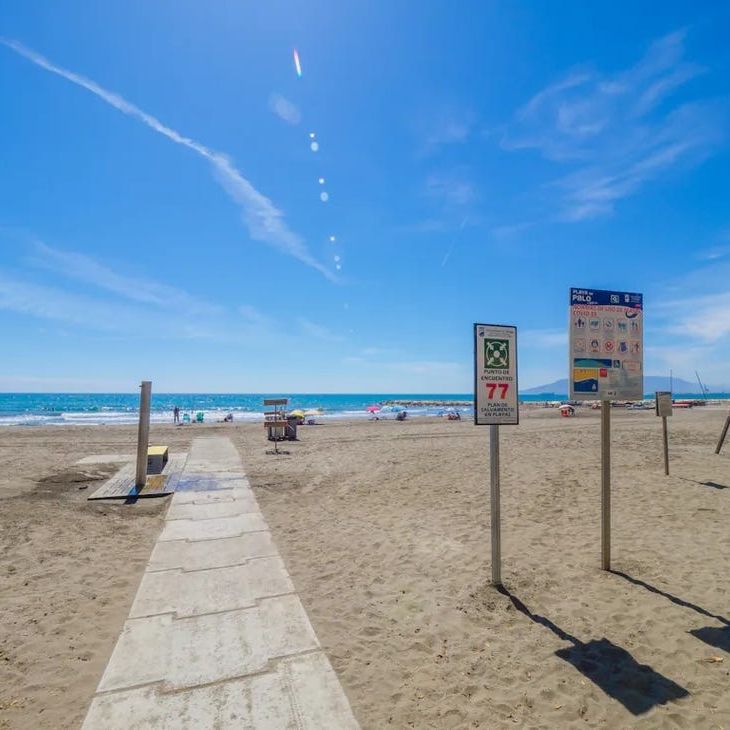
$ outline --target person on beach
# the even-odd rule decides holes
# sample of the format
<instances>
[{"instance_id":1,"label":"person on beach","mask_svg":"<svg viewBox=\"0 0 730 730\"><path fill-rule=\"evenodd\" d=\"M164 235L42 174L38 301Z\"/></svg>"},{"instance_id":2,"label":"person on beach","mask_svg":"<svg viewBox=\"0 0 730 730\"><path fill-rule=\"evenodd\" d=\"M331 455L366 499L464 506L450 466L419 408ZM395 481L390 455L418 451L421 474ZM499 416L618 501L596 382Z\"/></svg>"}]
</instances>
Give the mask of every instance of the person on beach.
<instances>
[{"instance_id":1,"label":"person on beach","mask_svg":"<svg viewBox=\"0 0 730 730\"><path fill-rule=\"evenodd\" d=\"M179 407L175 404L173 411L173 416L174 424L179 424L180 422L180 411Z\"/></svg>"}]
</instances>

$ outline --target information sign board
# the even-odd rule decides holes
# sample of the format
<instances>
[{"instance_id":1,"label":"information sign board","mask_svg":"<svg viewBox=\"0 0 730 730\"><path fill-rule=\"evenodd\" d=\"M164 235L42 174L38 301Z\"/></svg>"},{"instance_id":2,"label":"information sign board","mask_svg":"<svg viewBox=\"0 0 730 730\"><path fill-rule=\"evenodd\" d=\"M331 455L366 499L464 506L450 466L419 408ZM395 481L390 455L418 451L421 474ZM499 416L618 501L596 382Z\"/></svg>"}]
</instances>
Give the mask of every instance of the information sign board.
<instances>
[{"instance_id":1,"label":"information sign board","mask_svg":"<svg viewBox=\"0 0 730 730\"><path fill-rule=\"evenodd\" d=\"M517 331L515 326L474 324L475 395L474 400L475 425L515 425L519 423L517 365Z\"/></svg>"},{"instance_id":2,"label":"information sign board","mask_svg":"<svg viewBox=\"0 0 730 730\"><path fill-rule=\"evenodd\" d=\"M660 417L667 417L672 416L672 393L669 391L657 391L655 394L655 403L656 415Z\"/></svg>"},{"instance_id":3,"label":"information sign board","mask_svg":"<svg viewBox=\"0 0 730 730\"><path fill-rule=\"evenodd\" d=\"M643 398L643 295L636 293L570 288L569 359L570 398L574 400L637 400Z\"/></svg>"}]
</instances>

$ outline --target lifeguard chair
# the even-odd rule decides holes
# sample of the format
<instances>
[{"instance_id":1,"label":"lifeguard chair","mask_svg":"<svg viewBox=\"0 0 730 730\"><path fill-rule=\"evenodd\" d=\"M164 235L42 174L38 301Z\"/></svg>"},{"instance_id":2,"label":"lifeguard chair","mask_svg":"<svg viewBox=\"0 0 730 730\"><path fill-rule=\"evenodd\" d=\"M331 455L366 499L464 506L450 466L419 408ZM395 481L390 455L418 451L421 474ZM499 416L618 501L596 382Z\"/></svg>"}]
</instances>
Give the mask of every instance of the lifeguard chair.
<instances>
[{"instance_id":1,"label":"lifeguard chair","mask_svg":"<svg viewBox=\"0 0 730 730\"><path fill-rule=\"evenodd\" d=\"M264 407L273 407L272 411L264 411L264 425L267 431L267 437L269 441L273 441L275 445L275 449L278 453L278 441L286 439L288 423L286 413L286 407L288 404L288 398L281 398L277 399L264 399Z\"/></svg>"}]
</instances>

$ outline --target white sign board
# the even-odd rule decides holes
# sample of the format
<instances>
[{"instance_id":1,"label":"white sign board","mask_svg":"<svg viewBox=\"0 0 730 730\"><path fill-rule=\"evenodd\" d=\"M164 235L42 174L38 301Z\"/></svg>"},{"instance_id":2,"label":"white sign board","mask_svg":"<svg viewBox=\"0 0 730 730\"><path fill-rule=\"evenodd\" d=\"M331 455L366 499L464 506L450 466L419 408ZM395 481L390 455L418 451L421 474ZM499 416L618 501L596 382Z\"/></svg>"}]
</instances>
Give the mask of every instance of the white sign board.
<instances>
[{"instance_id":1,"label":"white sign board","mask_svg":"<svg viewBox=\"0 0 730 730\"><path fill-rule=\"evenodd\" d=\"M474 324L475 356L475 396L474 409L476 425L515 425L519 423L518 399L516 327L499 325Z\"/></svg>"},{"instance_id":2,"label":"white sign board","mask_svg":"<svg viewBox=\"0 0 730 730\"><path fill-rule=\"evenodd\" d=\"M570 293L569 353L570 361L569 370L570 398L576 400L632 400L643 399L643 298L641 294L624 292L571 288Z\"/></svg>"},{"instance_id":3,"label":"white sign board","mask_svg":"<svg viewBox=\"0 0 730 730\"><path fill-rule=\"evenodd\" d=\"M655 401L656 415L660 417L667 417L672 416L672 393L669 391L658 391L655 393L656 403Z\"/></svg>"}]
</instances>

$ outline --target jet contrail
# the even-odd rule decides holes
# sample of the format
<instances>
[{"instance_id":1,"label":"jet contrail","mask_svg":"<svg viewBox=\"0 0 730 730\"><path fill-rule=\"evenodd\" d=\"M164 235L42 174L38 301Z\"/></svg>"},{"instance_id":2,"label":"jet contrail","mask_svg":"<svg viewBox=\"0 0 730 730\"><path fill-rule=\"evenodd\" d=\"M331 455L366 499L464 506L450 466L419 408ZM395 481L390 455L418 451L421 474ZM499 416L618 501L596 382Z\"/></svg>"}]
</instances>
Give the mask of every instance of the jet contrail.
<instances>
[{"instance_id":1,"label":"jet contrail","mask_svg":"<svg viewBox=\"0 0 730 730\"><path fill-rule=\"evenodd\" d=\"M467 222L468 218L466 216L462 221L457 232L454 237L451 245L444 257L441 264L442 269L446 265L450 258L462 232Z\"/></svg>"},{"instance_id":2,"label":"jet contrail","mask_svg":"<svg viewBox=\"0 0 730 730\"><path fill-rule=\"evenodd\" d=\"M280 210L264 195L259 192L237 169L227 156L213 150L165 125L153 116L145 112L119 95L104 88L92 80L56 65L40 54L13 40L0 38L2 44L44 69L60 76L94 94L121 112L138 120L177 144L187 147L206 159L213 167L216 178L232 200L239 205L250 235L253 239L267 243L310 266L332 281L336 281L336 276L320 262L312 256L301 237L289 229Z\"/></svg>"}]
</instances>

